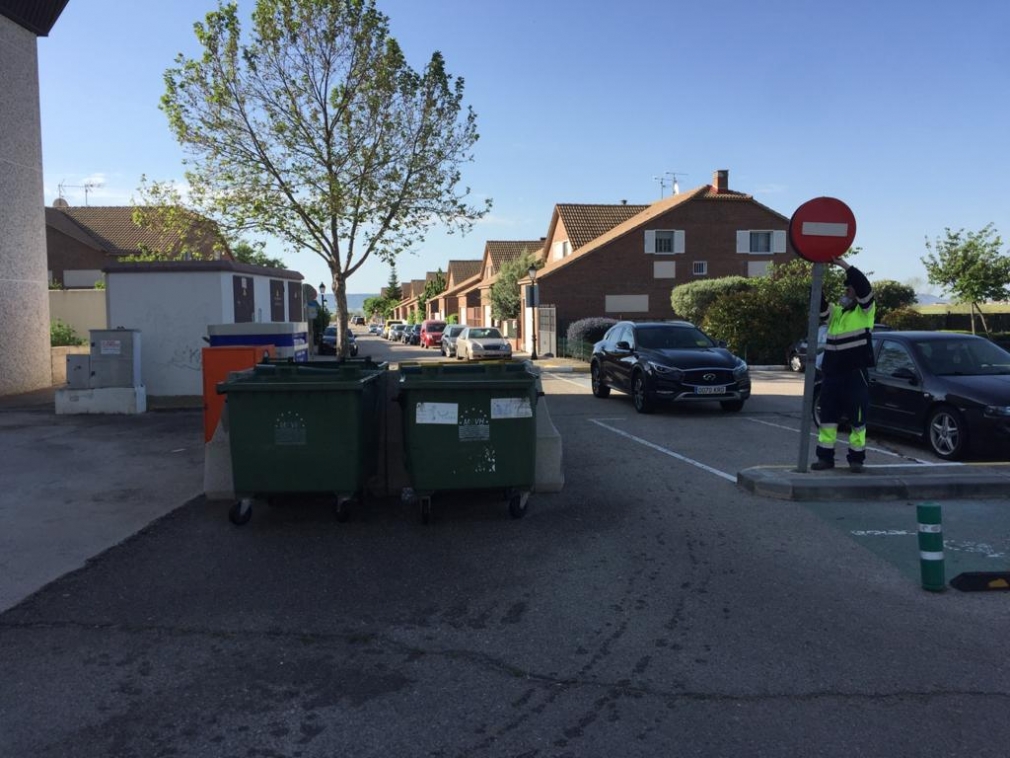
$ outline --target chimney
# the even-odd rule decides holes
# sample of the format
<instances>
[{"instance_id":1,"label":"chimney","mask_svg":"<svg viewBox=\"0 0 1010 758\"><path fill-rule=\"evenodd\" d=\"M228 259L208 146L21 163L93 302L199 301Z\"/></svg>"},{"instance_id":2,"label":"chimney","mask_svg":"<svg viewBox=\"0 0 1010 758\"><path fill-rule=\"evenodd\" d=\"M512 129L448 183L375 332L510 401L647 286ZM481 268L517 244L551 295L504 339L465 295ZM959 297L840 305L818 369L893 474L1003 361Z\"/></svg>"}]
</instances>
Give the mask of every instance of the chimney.
<instances>
[{"instance_id":1,"label":"chimney","mask_svg":"<svg viewBox=\"0 0 1010 758\"><path fill-rule=\"evenodd\" d=\"M729 191L728 182L728 170L718 170L714 172L713 181L713 186L716 193L720 193Z\"/></svg>"}]
</instances>

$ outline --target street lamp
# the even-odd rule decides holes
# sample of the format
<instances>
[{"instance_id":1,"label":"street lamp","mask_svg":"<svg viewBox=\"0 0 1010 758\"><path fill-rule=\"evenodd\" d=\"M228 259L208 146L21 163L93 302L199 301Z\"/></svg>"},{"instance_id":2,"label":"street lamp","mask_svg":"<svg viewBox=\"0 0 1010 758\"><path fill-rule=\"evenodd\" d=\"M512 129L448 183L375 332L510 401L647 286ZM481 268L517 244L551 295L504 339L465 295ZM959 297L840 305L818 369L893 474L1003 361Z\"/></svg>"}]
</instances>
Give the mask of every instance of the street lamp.
<instances>
[{"instance_id":1,"label":"street lamp","mask_svg":"<svg viewBox=\"0 0 1010 758\"><path fill-rule=\"evenodd\" d=\"M537 360L537 328L536 320L537 314L536 307L537 303L536 292L536 284L535 280L537 270L535 266L530 266L527 272L531 280L530 300L533 311L531 327L532 345L531 360Z\"/></svg>"},{"instance_id":2,"label":"street lamp","mask_svg":"<svg viewBox=\"0 0 1010 758\"><path fill-rule=\"evenodd\" d=\"M313 325L313 332L316 338L317 344L317 354L321 354L322 336L321 330L319 328L320 323L317 315L317 319ZM325 309L325 298L324 298L326 287L325 283L321 282L319 286L319 306L317 312L320 316Z\"/></svg>"}]
</instances>

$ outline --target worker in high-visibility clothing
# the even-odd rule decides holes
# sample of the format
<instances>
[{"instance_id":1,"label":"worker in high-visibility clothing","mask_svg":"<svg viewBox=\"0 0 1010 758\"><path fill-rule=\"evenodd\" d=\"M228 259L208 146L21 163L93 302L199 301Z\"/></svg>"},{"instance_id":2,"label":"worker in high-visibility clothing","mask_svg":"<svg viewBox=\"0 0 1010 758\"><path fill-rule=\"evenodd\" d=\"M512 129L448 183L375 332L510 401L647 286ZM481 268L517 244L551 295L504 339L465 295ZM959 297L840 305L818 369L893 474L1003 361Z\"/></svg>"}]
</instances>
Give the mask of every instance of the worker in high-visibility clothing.
<instances>
[{"instance_id":1,"label":"worker in high-visibility clothing","mask_svg":"<svg viewBox=\"0 0 1010 758\"><path fill-rule=\"evenodd\" d=\"M869 281L859 269L839 258L831 261L846 271L846 292L837 305L829 305L822 294L820 316L828 323L821 366L822 382L820 397L820 423L816 453L817 459L811 466L812 470L834 469L838 422L843 415L849 419L850 427L847 461L851 472L860 473L865 469L866 421L869 403L868 368L875 364L871 338L875 315L874 295Z\"/></svg>"}]
</instances>

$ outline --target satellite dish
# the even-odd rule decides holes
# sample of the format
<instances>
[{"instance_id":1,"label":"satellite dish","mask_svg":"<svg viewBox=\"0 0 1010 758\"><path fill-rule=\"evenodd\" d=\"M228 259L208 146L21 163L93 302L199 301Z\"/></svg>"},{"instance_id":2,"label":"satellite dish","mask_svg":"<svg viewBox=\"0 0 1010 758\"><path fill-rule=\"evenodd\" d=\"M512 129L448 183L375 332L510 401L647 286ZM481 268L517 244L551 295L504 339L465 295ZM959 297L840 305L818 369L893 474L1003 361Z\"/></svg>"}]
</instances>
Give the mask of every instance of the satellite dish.
<instances>
[{"instance_id":1,"label":"satellite dish","mask_svg":"<svg viewBox=\"0 0 1010 758\"><path fill-rule=\"evenodd\" d=\"M59 197L54 201L53 206L55 208L69 208L70 206L68 202L62 197Z\"/></svg>"}]
</instances>

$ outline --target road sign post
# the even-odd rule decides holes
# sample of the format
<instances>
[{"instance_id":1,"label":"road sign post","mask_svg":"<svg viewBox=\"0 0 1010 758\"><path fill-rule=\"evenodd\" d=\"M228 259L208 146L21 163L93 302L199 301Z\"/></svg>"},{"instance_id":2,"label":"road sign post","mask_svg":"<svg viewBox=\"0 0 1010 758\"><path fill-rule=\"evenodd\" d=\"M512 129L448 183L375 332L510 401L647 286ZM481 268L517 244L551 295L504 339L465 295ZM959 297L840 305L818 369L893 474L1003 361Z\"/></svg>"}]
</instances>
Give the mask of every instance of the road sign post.
<instances>
[{"instance_id":1,"label":"road sign post","mask_svg":"<svg viewBox=\"0 0 1010 758\"><path fill-rule=\"evenodd\" d=\"M803 403L800 425L801 437L797 471L804 474L807 469L816 367L818 324L825 263L829 263L844 254L850 247L855 237L856 225L854 214L845 203L835 198L819 197L805 203L798 208L790 220L789 233L791 243L800 256L813 263L813 272L808 323Z\"/></svg>"}]
</instances>

